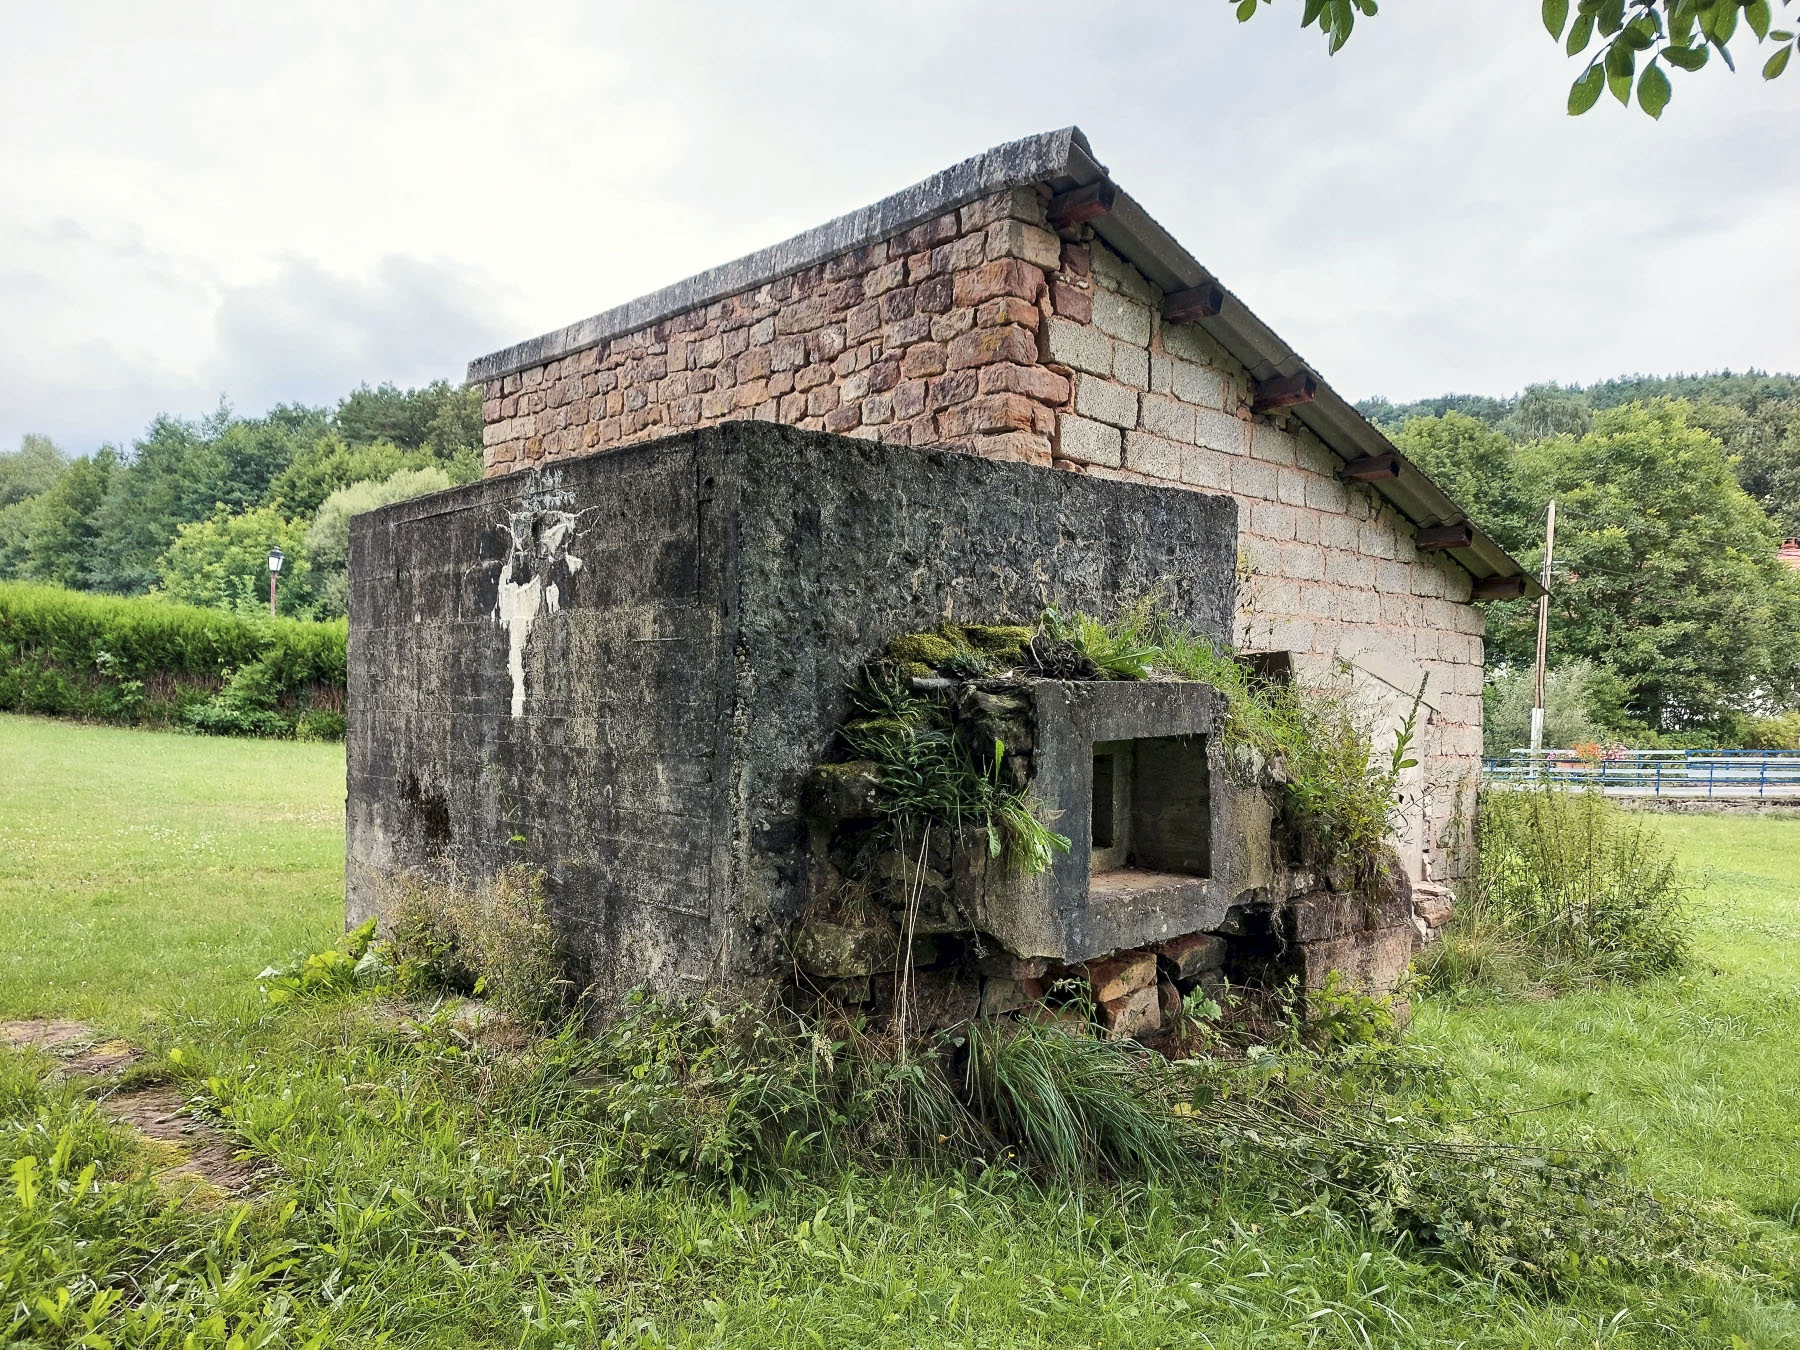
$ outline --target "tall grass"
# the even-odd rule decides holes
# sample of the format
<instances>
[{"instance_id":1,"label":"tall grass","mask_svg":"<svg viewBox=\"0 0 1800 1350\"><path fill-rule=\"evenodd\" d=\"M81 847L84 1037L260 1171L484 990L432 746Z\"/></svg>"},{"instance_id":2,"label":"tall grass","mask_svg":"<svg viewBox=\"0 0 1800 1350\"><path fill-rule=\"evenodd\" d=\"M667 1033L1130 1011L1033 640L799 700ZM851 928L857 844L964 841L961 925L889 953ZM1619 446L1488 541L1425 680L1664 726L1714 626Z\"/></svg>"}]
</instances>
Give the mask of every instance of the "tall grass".
<instances>
[{"instance_id":1,"label":"tall grass","mask_svg":"<svg viewBox=\"0 0 1800 1350\"><path fill-rule=\"evenodd\" d=\"M1048 1025L988 1021L968 1029L966 1079L970 1110L996 1136L1010 1141L1032 1166L1066 1184L1091 1176L1190 1178L1201 1170L1204 1157L1189 1138L1188 1121L1171 1109L1171 1101L1183 1094L1166 1059Z\"/></svg>"},{"instance_id":2,"label":"tall grass","mask_svg":"<svg viewBox=\"0 0 1800 1350\"><path fill-rule=\"evenodd\" d=\"M1686 885L1670 851L1646 824L1595 793L1543 788L1490 789L1482 797L1477 830L1479 864L1474 880L1464 887L1450 931L1426 963L1427 978L1436 987L1530 983L1561 989L1593 981L1636 982L1682 968L1690 961L1694 929Z\"/></svg>"}]
</instances>

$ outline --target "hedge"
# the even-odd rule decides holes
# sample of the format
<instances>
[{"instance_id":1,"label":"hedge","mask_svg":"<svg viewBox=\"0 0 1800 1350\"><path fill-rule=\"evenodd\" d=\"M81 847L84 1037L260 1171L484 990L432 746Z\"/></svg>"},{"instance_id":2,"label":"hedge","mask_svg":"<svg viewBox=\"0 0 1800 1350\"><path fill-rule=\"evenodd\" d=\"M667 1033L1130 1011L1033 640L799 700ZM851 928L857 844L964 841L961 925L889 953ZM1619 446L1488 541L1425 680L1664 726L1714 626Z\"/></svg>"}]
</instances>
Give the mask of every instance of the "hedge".
<instances>
[{"instance_id":1,"label":"hedge","mask_svg":"<svg viewBox=\"0 0 1800 1350\"><path fill-rule=\"evenodd\" d=\"M220 733L336 738L343 735L347 630L345 620L320 622L252 617L145 597L102 596L43 585L0 581L0 709L144 726L175 726Z\"/></svg>"}]
</instances>

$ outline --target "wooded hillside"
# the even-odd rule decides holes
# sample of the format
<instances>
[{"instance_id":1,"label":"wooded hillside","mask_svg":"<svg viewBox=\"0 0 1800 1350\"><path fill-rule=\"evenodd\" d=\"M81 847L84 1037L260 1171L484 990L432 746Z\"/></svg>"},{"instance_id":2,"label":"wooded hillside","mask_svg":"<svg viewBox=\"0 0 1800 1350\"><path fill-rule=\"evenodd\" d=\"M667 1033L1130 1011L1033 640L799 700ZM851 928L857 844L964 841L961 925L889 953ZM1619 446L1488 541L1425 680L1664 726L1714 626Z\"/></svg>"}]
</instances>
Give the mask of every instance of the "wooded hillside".
<instances>
[{"instance_id":1,"label":"wooded hillside","mask_svg":"<svg viewBox=\"0 0 1800 1350\"><path fill-rule=\"evenodd\" d=\"M286 554L278 595L282 615L331 618L344 614L344 571L349 515L376 505L471 480L479 475L481 422L478 393L439 382L416 390L359 387L331 409L282 404L259 418L239 418L223 403L211 416L192 421L159 415L130 448L107 446L89 457L68 457L45 437L27 435L17 451L0 453L0 580L25 580L118 595L157 593L188 603L248 613L267 610L266 556L274 544Z\"/></svg>"},{"instance_id":2,"label":"wooded hillside","mask_svg":"<svg viewBox=\"0 0 1800 1350\"><path fill-rule=\"evenodd\" d=\"M1535 570L1541 566L1546 505L1554 497L1559 505L1550 630L1551 665L1565 674L1550 700L1549 737L1560 745L1613 739L1636 744L1800 745L1800 579L1776 557L1781 538L1800 533L1800 376L1724 372L1710 375L1620 378L1586 388L1536 384L1515 397L1452 395L1400 405L1378 398L1358 405L1514 555ZM1519 687L1535 653L1534 605L1514 602L1489 606L1489 752L1521 745L1528 700Z\"/></svg>"}]
</instances>

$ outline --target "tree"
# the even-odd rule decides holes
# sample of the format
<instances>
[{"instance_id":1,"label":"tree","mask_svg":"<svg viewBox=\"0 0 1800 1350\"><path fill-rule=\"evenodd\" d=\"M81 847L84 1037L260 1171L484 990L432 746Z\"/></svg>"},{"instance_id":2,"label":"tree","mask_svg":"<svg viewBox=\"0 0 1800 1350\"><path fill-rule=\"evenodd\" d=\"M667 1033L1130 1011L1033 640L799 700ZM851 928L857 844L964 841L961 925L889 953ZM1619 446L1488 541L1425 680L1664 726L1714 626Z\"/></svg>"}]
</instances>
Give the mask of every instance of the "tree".
<instances>
[{"instance_id":1,"label":"tree","mask_svg":"<svg viewBox=\"0 0 1800 1350\"><path fill-rule=\"evenodd\" d=\"M159 415L113 479L106 501L96 521L98 536L90 584L94 589L140 595L159 582L159 560L182 525L211 517L221 506L232 514L260 505L291 462L330 434L329 416L321 409L284 405L257 419L238 419L223 400L212 415L194 423Z\"/></svg>"},{"instance_id":2,"label":"tree","mask_svg":"<svg viewBox=\"0 0 1800 1350\"><path fill-rule=\"evenodd\" d=\"M320 617L336 617L347 613L347 569L350 517L384 505L452 487L451 477L441 465L433 464L396 473L382 481L362 481L336 490L327 497L316 514L306 536L307 553L312 564Z\"/></svg>"},{"instance_id":3,"label":"tree","mask_svg":"<svg viewBox=\"0 0 1800 1350\"><path fill-rule=\"evenodd\" d=\"M35 512L32 502L51 487L68 467L68 460L48 437L26 433L17 451L0 452L0 579L22 576L29 562L28 535Z\"/></svg>"},{"instance_id":4,"label":"tree","mask_svg":"<svg viewBox=\"0 0 1800 1350\"><path fill-rule=\"evenodd\" d=\"M35 498L27 498L0 508L0 579L16 579L24 576L30 559L28 543L29 530L35 515Z\"/></svg>"},{"instance_id":5,"label":"tree","mask_svg":"<svg viewBox=\"0 0 1800 1350\"><path fill-rule=\"evenodd\" d=\"M98 517L119 464L118 453L108 445L91 456L75 459L47 491L18 505L30 511L25 530L25 558L19 572L22 576L75 589L86 588L93 568L99 532Z\"/></svg>"},{"instance_id":6,"label":"tree","mask_svg":"<svg viewBox=\"0 0 1800 1350\"><path fill-rule=\"evenodd\" d=\"M372 390L365 384L341 401L335 415L337 430L352 446L386 441L408 450L427 449L438 459L447 460L472 453L479 459L482 427L480 390L439 381L418 389L401 390L387 382Z\"/></svg>"},{"instance_id":7,"label":"tree","mask_svg":"<svg viewBox=\"0 0 1800 1350\"><path fill-rule=\"evenodd\" d=\"M1512 411L1500 424L1501 431L1516 442L1523 443L1558 435L1584 435L1593 423L1589 405L1578 390L1567 390L1553 383L1528 385L1518 399Z\"/></svg>"},{"instance_id":8,"label":"tree","mask_svg":"<svg viewBox=\"0 0 1800 1350\"><path fill-rule=\"evenodd\" d=\"M144 594L158 581L157 562L182 524L205 517L219 499L207 453L208 443L231 422L230 411L223 403L213 416L196 424L165 416L157 417L110 477L106 498L93 518L95 537L85 586L119 594Z\"/></svg>"},{"instance_id":9,"label":"tree","mask_svg":"<svg viewBox=\"0 0 1800 1350\"><path fill-rule=\"evenodd\" d=\"M1585 658L1613 672L1623 685L1626 712L1656 733L1725 727L1754 711L1790 706L1800 691L1800 584L1775 556L1777 538L1761 508L1741 489L1720 442L1690 423L1689 404L1663 401L1600 412L1588 436L1547 440L1519 450L1519 479L1538 505L1552 494L1559 504L1550 635L1551 650L1561 660ZM1514 603L1490 611L1489 650L1496 663L1529 666L1535 647L1533 607ZM1517 552L1533 568L1542 556L1540 539Z\"/></svg>"},{"instance_id":10,"label":"tree","mask_svg":"<svg viewBox=\"0 0 1800 1350\"><path fill-rule=\"evenodd\" d=\"M1800 536L1800 397L1762 403L1753 413L1711 404L1698 411L1709 415L1710 427L1734 457L1738 479L1748 493L1761 504L1784 536Z\"/></svg>"},{"instance_id":11,"label":"tree","mask_svg":"<svg viewBox=\"0 0 1800 1350\"><path fill-rule=\"evenodd\" d=\"M381 482L402 471L444 464L428 449L406 449L385 440L351 446L334 433L322 439L292 461L270 487L265 502L293 515L313 515L336 490L358 483ZM452 481L469 481L452 472L446 476ZM460 470L460 461L450 462Z\"/></svg>"},{"instance_id":12,"label":"tree","mask_svg":"<svg viewBox=\"0 0 1800 1350\"><path fill-rule=\"evenodd\" d=\"M251 614L268 611L268 555L272 546L280 546L285 556L277 590L278 612L291 617L312 617L315 611L310 562L305 551L306 521L285 517L272 507L261 507L235 515L221 504L211 516L181 525L157 564L159 592L181 602Z\"/></svg>"},{"instance_id":13,"label":"tree","mask_svg":"<svg viewBox=\"0 0 1800 1350\"><path fill-rule=\"evenodd\" d=\"M1604 729L1591 708L1596 696L1597 669L1590 661L1574 661L1548 672L1546 680L1544 743L1547 747L1565 748L1601 740ZM1496 672L1484 687L1483 754L1491 758L1503 758L1513 750L1528 746L1535 692L1535 670L1530 667L1508 666Z\"/></svg>"},{"instance_id":14,"label":"tree","mask_svg":"<svg viewBox=\"0 0 1800 1350\"><path fill-rule=\"evenodd\" d=\"M1797 40L1794 29L1775 27L1772 0L1573 0L1541 0L1542 20L1551 37L1560 41L1571 59L1593 52L1571 87L1566 105L1571 116L1586 113L1607 90L1626 107L1634 100L1651 118L1659 118L1673 95L1669 71L1692 73L1706 66L1715 52L1730 70L1737 69L1728 44L1738 36L1740 20L1760 44L1773 44L1773 50L1761 66L1764 80L1779 78L1790 62ZM1318 26L1334 56L1350 38L1357 15L1375 16L1377 0L1303 0L1302 27ZM1240 23L1274 0L1233 0ZM1797 0L1778 0L1784 19Z\"/></svg>"},{"instance_id":15,"label":"tree","mask_svg":"<svg viewBox=\"0 0 1800 1350\"><path fill-rule=\"evenodd\" d=\"M1440 417L1414 418L1393 434L1394 443L1449 494L1451 498L1510 552L1517 553L1528 547L1539 532L1541 506L1525 488L1520 477L1517 446L1507 436L1462 413L1452 411Z\"/></svg>"},{"instance_id":16,"label":"tree","mask_svg":"<svg viewBox=\"0 0 1800 1350\"><path fill-rule=\"evenodd\" d=\"M68 466L68 460L49 438L34 434L27 434L22 437L19 450L0 453L0 508L5 508L46 491Z\"/></svg>"}]
</instances>

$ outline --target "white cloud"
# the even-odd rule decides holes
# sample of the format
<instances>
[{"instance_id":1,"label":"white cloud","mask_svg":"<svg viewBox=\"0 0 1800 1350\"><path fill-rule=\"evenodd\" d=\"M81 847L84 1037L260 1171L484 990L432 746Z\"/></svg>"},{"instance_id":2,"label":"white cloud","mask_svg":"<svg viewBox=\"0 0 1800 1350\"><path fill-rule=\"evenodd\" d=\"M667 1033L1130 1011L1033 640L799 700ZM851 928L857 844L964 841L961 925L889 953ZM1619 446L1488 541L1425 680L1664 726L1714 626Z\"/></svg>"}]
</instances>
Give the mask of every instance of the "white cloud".
<instances>
[{"instance_id":1,"label":"white cloud","mask_svg":"<svg viewBox=\"0 0 1800 1350\"><path fill-rule=\"evenodd\" d=\"M137 432L156 412L201 413L223 392L245 410L286 399L327 400L361 380L455 378L469 357L569 322L863 204L1003 139L1078 121L1123 184L1347 394L1410 397L1456 388L1505 393L1529 380L1732 365L1800 369L1800 334L1783 299L1800 289L1800 147L1778 130L1793 115L1800 85L1710 71L1682 80L1661 125L1609 104L1577 122L1560 112L1571 69L1516 0L1385 8L1333 59L1284 2L1240 28L1222 1L1100 7L1057 0L855 8L778 1L629 7L546 0L530 8L470 3L167 6L97 2L81 6L7 6L9 42L0 54L0 290L0 444L42 429L78 448Z\"/></svg>"}]
</instances>

